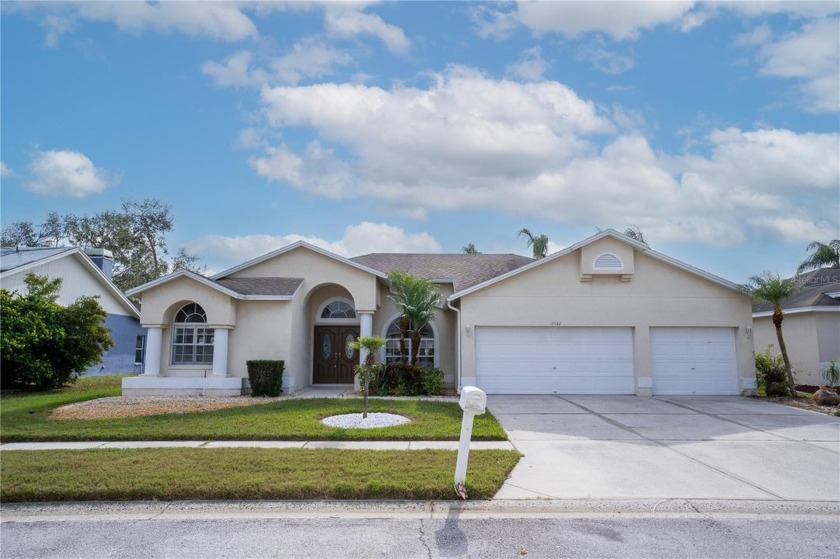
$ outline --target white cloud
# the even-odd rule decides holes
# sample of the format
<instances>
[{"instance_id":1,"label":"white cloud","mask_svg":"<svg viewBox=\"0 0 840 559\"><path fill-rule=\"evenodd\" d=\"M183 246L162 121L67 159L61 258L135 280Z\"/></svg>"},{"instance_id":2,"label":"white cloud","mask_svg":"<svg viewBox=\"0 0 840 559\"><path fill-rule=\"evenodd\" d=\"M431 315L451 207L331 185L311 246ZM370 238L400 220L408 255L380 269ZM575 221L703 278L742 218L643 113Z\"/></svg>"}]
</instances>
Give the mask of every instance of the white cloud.
<instances>
[{"instance_id":1,"label":"white cloud","mask_svg":"<svg viewBox=\"0 0 840 559\"><path fill-rule=\"evenodd\" d=\"M507 66L506 71L507 74L528 81L539 81L543 79L545 73L548 69L549 65L542 57L541 49L539 46L523 50L519 61Z\"/></svg>"},{"instance_id":2,"label":"white cloud","mask_svg":"<svg viewBox=\"0 0 840 559\"><path fill-rule=\"evenodd\" d=\"M632 40L638 38L640 32L667 23L679 23L693 6L694 2L518 2L513 11L482 11L473 17L478 20L478 34L483 37L491 36L504 37L512 31L514 21L528 28L536 35L555 33L571 38L576 38L587 33L603 33L617 40Z\"/></svg>"},{"instance_id":3,"label":"white cloud","mask_svg":"<svg viewBox=\"0 0 840 559\"><path fill-rule=\"evenodd\" d=\"M334 66L351 64L353 59L348 52L333 47L315 38L306 38L295 44L291 51L281 57L275 59L270 63L273 72L280 82L296 85L304 78L318 78L332 74Z\"/></svg>"},{"instance_id":4,"label":"white cloud","mask_svg":"<svg viewBox=\"0 0 840 559\"><path fill-rule=\"evenodd\" d=\"M59 196L67 196L81 198L103 191L108 185L109 180L105 171L96 167L88 157L81 153L69 150L59 150L57 151L40 151L35 154L30 165L33 180L26 185L27 189L38 195Z\"/></svg>"},{"instance_id":5,"label":"white cloud","mask_svg":"<svg viewBox=\"0 0 840 559\"><path fill-rule=\"evenodd\" d=\"M5 162L0 161L0 178L6 178L14 175L14 171L4 163Z\"/></svg>"},{"instance_id":6,"label":"white cloud","mask_svg":"<svg viewBox=\"0 0 840 559\"><path fill-rule=\"evenodd\" d=\"M603 40L596 40L587 44L581 45L576 51L575 56L576 60L590 62L594 68L602 72L615 75L621 74L628 71L634 67L636 63L634 56L631 54L622 54L616 51L608 50L604 45Z\"/></svg>"},{"instance_id":7,"label":"white cloud","mask_svg":"<svg viewBox=\"0 0 840 559\"><path fill-rule=\"evenodd\" d=\"M840 31L840 19L828 18L805 24L799 32L785 36L774 42L766 43L761 47L759 57L762 62L761 74L769 76L801 80L800 88L808 104L807 108L813 112L834 112L840 110Z\"/></svg>"},{"instance_id":8,"label":"white cloud","mask_svg":"<svg viewBox=\"0 0 840 559\"><path fill-rule=\"evenodd\" d=\"M280 236L268 235L251 235L232 237L214 235L202 237L189 242L186 247L189 252L200 256L215 270L225 269L301 240L345 257L351 257L373 252L406 252L421 253L440 252L442 248L432 235L425 232L411 233L393 225L363 222L347 226L341 239L332 242L318 237L290 234Z\"/></svg>"},{"instance_id":9,"label":"white cloud","mask_svg":"<svg viewBox=\"0 0 840 559\"><path fill-rule=\"evenodd\" d=\"M403 54L409 50L411 44L401 28L384 22L378 15L365 13L355 7L340 3L327 3L325 7L325 15L326 27L329 34L340 37L354 37L360 35L368 35L378 38L392 53Z\"/></svg>"},{"instance_id":10,"label":"white cloud","mask_svg":"<svg viewBox=\"0 0 840 559\"><path fill-rule=\"evenodd\" d=\"M267 82L267 77L264 71L251 69L251 62L253 58L253 53L246 51L239 51L225 59L222 63L207 60L202 66L202 72L212 78L218 87L240 87L263 84Z\"/></svg>"},{"instance_id":11,"label":"white cloud","mask_svg":"<svg viewBox=\"0 0 840 559\"><path fill-rule=\"evenodd\" d=\"M190 36L201 37L230 42L256 37L258 33L256 26L250 18L241 11L248 6L234 2L160 2L154 3L131 1L127 2L87 2L35 4L22 8L47 12L41 25L48 30L44 41L47 46L56 46L60 35L72 29L77 20L111 22L124 32L140 33L149 30L160 32L179 32Z\"/></svg>"}]
</instances>

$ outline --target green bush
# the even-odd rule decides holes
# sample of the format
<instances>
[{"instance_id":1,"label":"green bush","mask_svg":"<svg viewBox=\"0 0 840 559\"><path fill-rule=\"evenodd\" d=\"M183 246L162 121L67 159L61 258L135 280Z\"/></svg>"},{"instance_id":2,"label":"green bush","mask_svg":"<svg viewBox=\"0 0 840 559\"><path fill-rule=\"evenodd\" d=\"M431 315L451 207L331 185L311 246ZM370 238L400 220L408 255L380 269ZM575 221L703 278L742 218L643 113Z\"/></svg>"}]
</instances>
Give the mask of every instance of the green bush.
<instances>
[{"instance_id":1,"label":"green bush","mask_svg":"<svg viewBox=\"0 0 840 559\"><path fill-rule=\"evenodd\" d=\"M773 355L771 351L772 346L768 346L764 352L754 354L756 371L756 377L759 388L763 387L765 391L765 395L769 397L774 396L790 396L790 388L787 381L784 359L781 355Z\"/></svg>"},{"instance_id":2,"label":"green bush","mask_svg":"<svg viewBox=\"0 0 840 559\"><path fill-rule=\"evenodd\" d=\"M401 362L387 364L371 382L370 389L371 393L382 396L412 396L435 395L439 394L443 386L444 373L439 369L422 367Z\"/></svg>"},{"instance_id":3,"label":"green bush","mask_svg":"<svg viewBox=\"0 0 840 559\"><path fill-rule=\"evenodd\" d=\"M273 397L281 394L282 376L284 369L284 361L280 360L250 360L246 362L252 397L267 396Z\"/></svg>"}]
</instances>

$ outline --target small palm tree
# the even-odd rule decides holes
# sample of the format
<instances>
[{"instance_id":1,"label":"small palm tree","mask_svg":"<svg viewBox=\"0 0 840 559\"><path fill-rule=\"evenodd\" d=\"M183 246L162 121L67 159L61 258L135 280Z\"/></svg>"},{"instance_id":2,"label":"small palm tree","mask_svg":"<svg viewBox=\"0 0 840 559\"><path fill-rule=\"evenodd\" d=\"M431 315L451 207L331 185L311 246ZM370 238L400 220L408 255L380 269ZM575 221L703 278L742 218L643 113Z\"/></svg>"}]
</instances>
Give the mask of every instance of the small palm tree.
<instances>
[{"instance_id":1,"label":"small palm tree","mask_svg":"<svg viewBox=\"0 0 840 559\"><path fill-rule=\"evenodd\" d=\"M549 240L547 236L543 234L536 236L527 228L520 229L519 236L525 236L527 240L527 246L532 248L534 258L539 259L543 258L547 255Z\"/></svg>"},{"instance_id":2,"label":"small palm tree","mask_svg":"<svg viewBox=\"0 0 840 559\"><path fill-rule=\"evenodd\" d=\"M377 367L375 361L375 356L385 343L384 338L373 336L363 336L348 345L355 350L359 350L363 349L367 351L367 355L364 364L357 365L353 368L358 375L363 389L363 419L367 418L368 408L368 395L370 382L377 373Z\"/></svg>"},{"instance_id":3,"label":"small palm tree","mask_svg":"<svg viewBox=\"0 0 840 559\"><path fill-rule=\"evenodd\" d=\"M434 318L434 310L438 303L440 296L436 286L432 280L415 276L406 272L395 270L389 274L392 294L388 296L401 309L401 340L404 339L403 324L405 323L411 330L412 343L410 361L412 365L416 364L422 335L420 330Z\"/></svg>"},{"instance_id":4,"label":"small palm tree","mask_svg":"<svg viewBox=\"0 0 840 559\"><path fill-rule=\"evenodd\" d=\"M798 274L807 271L818 269L823 267L840 268L840 239L834 239L827 244L817 241L810 243L806 249L813 252L808 258L801 263L797 271Z\"/></svg>"},{"instance_id":5,"label":"small palm tree","mask_svg":"<svg viewBox=\"0 0 840 559\"><path fill-rule=\"evenodd\" d=\"M481 254L472 243L470 243L461 248L462 253L467 254Z\"/></svg>"},{"instance_id":6,"label":"small palm tree","mask_svg":"<svg viewBox=\"0 0 840 559\"><path fill-rule=\"evenodd\" d=\"M783 358L791 396L796 397L796 389L791 366L782 332L782 324L784 317L781 305L783 300L790 296L796 288L795 282L791 279L782 279L778 273L774 274L766 271L761 274L751 276L746 287L747 291L756 299L770 302L773 307L772 321L775 327L779 348Z\"/></svg>"}]
</instances>

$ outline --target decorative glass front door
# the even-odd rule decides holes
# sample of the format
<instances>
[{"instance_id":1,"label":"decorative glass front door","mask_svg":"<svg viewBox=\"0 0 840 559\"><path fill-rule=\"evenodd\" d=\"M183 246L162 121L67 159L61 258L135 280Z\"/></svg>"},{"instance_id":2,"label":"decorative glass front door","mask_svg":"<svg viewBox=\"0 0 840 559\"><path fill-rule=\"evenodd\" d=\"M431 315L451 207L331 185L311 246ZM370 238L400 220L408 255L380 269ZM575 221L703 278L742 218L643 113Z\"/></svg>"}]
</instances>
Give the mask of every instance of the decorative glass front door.
<instances>
[{"instance_id":1,"label":"decorative glass front door","mask_svg":"<svg viewBox=\"0 0 840 559\"><path fill-rule=\"evenodd\" d=\"M359 352L349 347L349 343L355 342L359 335L358 326L351 325L347 326L314 326L313 384L352 384L354 379L353 367L359 363Z\"/></svg>"}]
</instances>

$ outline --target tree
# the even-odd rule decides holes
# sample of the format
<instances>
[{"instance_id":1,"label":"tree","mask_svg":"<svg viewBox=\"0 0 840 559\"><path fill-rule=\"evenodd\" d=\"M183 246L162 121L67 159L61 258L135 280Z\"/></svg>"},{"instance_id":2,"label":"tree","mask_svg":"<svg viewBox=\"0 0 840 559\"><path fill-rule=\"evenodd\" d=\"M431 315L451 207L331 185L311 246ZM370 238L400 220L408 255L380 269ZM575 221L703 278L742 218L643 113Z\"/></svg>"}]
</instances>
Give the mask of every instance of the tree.
<instances>
[{"instance_id":1,"label":"tree","mask_svg":"<svg viewBox=\"0 0 840 559\"><path fill-rule=\"evenodd\" d=\"M103 248L110 250L114 258L113 282L122 290L127 290L179 269L186 269L199 273L207 271L196 256L188 254L184 248L180 248L175 256L170 258L164 236L173 229L174 223L171 207L156 199L145 199L140 201L124 200L119 211L108 210L92 216L68 214L61 216L51 211L43 224L35 225L29 222L16 222L2 229L2 246L75 246L82 249Z\"/></svg>"},{"instance_id":2,"label":"tree","mask_svg":"<svg viewBox=\"0 0 840 559\"><path fill-rule=\"evenodd\" d=\"M103 354L114 345L108 329L102 324L107 314L94 297L80 297L71 305L63 307L56 302L62 283L60 278L50 279L30 273L25 278L27 294L0 289L0 312L4 321L0 330L0 380L4 387L17 386L46 390L63 386L74 381L89 367L102 361Z\"/></svg>"},{"instance_id":3,"label":"tree","mask_svg":"<svg viewBox=\"0 0 840 559\"><path fill-rule=\"evenodd\" d=\"M647 244L643 231L637 226L632 225L624 230L623 234L640 242Z\"/></svg>"},{"instance_id":4,"label":"tree","mask_svg":"<svg viewBox=\"0 0 840 559\"><path fill-rule=\"evenodd\" d=\"M532 248L534 258L539 259L543 258L547 255L549 240L547 236L543 234L537 236L533 235L529 229L523 227L520 231L518 236L525 236L527 240L527 246Z\"/></svg>"},{"instance_id":5,"label":"tree","mask_svg":"<svg viewBox=\"0 0 840 559\"><path fill-rule=\"evenodd\" d=\"M786 375L791 395L796 396L795 382L782 331L782 324L784 317L781 305L783 300L792 294L796 287L793 279L782 279L777 272L776 274L766 271L759 275L754 275L749 278L746 290L752 295L754 299L766 301L772 304L773 310L772 320L775 328L780 351L784 361Z\"/></svg>"},{"instance_id":6,"label":"tree","mask_svg":"<svg viewBox=\"0 0 840 559\"><path fill-rule=\"evenodd\" d=\"M467 254L481 254L472 243L470 243L461 248L462 253Z\"/></svg>"},{"instance_id":7,"label":"tree","mask_svg":"<svg viewBox=\"0 0 840 559\"><path fill-rule=\"evenodd\" d=\"M356 350L366 349L367 353L364 364L356 365L354 370L358 376L363 389L363 419L367 418L368 406L368 395L370 382L377 373L378 368L375 362L375 356L385 343L385 339L374 336L363 336L348 345Z\"/></svg>"},{"instance_id":8,"label":"tree","mask_svg":"<svg viewBox=\"0 0 840 559\"><path fill-rule=\"evenodd\" d=\"M422 338L421 331L424 326L434 318L434 309L439 301L439 291L432 280L415 276L406 272L396 270L389 273L392 294L388 297L397 304L401 312L401 356L405 353L403 340L405 336L403 329L403 324L410 330L412 343L410 360L410 364L415 365L417 360L420 344Z\"/></svg>"},{"instance_id":9,"label":"tree","mask_svg":"<svg viewBox=\"0 0 840 559\"><path fill-rule=\"evenodd\" d=\"M807 250L814 252L798 266L797 275L805 271L815 270L823 267L840 268L840 240L834 239L827 244L817 241L811 243L807 246Z\"/></svg>"}]
</instances>

